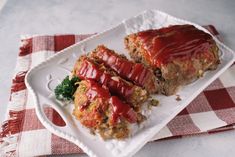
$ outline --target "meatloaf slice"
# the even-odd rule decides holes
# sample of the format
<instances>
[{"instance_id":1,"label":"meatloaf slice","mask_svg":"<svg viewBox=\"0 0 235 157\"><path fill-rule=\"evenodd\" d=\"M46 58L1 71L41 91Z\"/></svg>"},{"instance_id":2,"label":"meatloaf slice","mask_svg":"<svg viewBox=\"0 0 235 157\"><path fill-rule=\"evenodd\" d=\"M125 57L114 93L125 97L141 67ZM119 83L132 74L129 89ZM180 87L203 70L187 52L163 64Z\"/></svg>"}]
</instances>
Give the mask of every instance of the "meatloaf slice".
<instances>
[{"instance_id":1,"label":"meatloaf slice","mask_svg":"<svg viewBox=\"0 0 235 157\"><path fill-rule=\"evenodd\" d=\"M136 123L138 119L137 117L137 113L131 108L129 104L122 102L119 98L115 96L111 96L108 89L101 87L99 84L92 80L84 80L79 83L79 86L76 91L74 95L75 98L74 101L75 108L74 106L73 114L81 123L83 125L90 129L94 133L100 134L102 138L107 139L113 138L122 139L128 137L130 132L128 126L129 123Z\"/></svg>"},{"instance_id":2,"label":"meatloaf slice","mask_svg":"<svg viewBox=\"0 0 235 157\"><path fill-rule=\"evenodd\" d=\"M105 65L113 70L124 79L131 81L137 85L143 87L150 93L156 93L157 91L157 81L156 77L153 72L152 69L147 67L141 63L136 63L127 59L126 57L118 54L113 51L114 50L109 49L103 45L99 45L91 54L90 52L90 57L94 58L97 62L104 63Z\"/></svg>"},{"instance_id":3,"label":"meatloaf slice","mask_svg":"<svg viewBox=\"0 0 235 157\"><path fill-rule=\"evenodd\" d=\"M103 65L102 64L98 64L93 60L85 56L81 56L77 61L75 64L73 71L73 75L78 77L81 79L91 79L95 81L108 88L112 94L118 95L124 99L129 103L131 103L137 110L140 106L142 102L143 103L147 99L148 95L147 91L138 86L135 85L130 82L127 81L118 76L117 76L115 72L110 70Z\"/></svg>"},{"instance_id":4,"label":"meatloaf slice","mask_svg":"<svg viewBox=\"0 0 235 157\"><path fill-rule=\"evenodd\" d=\"M179 86L189 83L201 76L202 76L205 71L210 70L216 69L220 61L219 59L218 50L219 50L216 44L211 35L203 31L198 29L192 25L173 25L168 27L157 29L148 30L128 35L125 39L125 45L128 50L130 55L135 61L144 63L149 66L154 70L156 75L160 81L160 89L163 94L170 95L174 94L177 90Z\"/></svg>"}]
</instances>

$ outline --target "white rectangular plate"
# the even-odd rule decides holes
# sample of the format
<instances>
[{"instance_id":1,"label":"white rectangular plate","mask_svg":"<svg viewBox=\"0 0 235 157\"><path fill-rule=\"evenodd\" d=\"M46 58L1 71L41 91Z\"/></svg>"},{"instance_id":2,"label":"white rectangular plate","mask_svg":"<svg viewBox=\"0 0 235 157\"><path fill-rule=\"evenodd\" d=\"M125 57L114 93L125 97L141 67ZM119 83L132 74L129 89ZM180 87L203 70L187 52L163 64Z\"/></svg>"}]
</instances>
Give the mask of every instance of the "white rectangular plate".
<instances>
[{"instance_id":1,"label":"white rectangular plate","mask_svg":"<svg viewBox=\"0 0 235 157\"><path fill-rule=\"evenodd\" d=\"M156 95L152 96L160 101L160 105L152 110L151 114L147 121L143 123L144 127L127 139L123 141L112 140L104 141L98 136L91 135L88 130L81 126L79 122L72 116L73 105L63 105L57 102L52 94L54 86L67 75L69 75L74 63L79 56L94 49L97 45L102 44L118 52L121 52L128 56L128 54L124 47L124 38L127 34L151 28L159 28L175 24L193 24L198 28L208 33L208 31L196 24L173 17L165 13L155 10L148 10L137 16L124 21L116 27L94 36L70 47L65 49L60 53L52 57L31 69L26 78L26 85L31 92L35 103L36 113L39 119L45 127L53 133L70 141L76 144L84 150L88 155L93 157L97 156L102 157L129 157L135 154L140 149L150 140L172 119L182 110L204 89L223 72L234 62L234 52L216 39L214 38L220 50L221 58L221 63L216 70L207 72L203 78L201 78L193 83L184 87L178 93L183 101L176 101L175 96L171 96L167 97L162 95ZM50 122L46 117L42 107L46 104L56 109L66 123L66 127L59 127Z\"/></svg>"}]
</instances>

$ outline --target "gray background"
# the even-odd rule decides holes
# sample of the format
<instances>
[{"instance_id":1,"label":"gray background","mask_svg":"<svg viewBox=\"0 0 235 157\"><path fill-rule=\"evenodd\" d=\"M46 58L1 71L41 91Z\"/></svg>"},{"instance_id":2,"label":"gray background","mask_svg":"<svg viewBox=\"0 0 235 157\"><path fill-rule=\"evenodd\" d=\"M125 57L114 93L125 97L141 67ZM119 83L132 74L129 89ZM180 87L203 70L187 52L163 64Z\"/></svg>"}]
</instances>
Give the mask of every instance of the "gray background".
<instances>
[{"instance_id":1,"label":"gray background","mask_svg":"<svg viewBox=\"0 0 235 157\"><path fill-rule=\"evenodd\" d=\"M0 123L3 119L7 103L9 98L11 79L15 65L18 51L20 36L22 34L39 34L72 33L89 33L98 32L120 23L124 19L133 16L146 9L158 9L173 15L202 25L207 24L214 24L222 35L226 45L235 50L235 42L234 38L235 34L235 0L177 0L172 1L162 0L133 0L131 1L123 0L51 0L8 0L0 12L0 61L1 65L0 72ZM227 131L227 132L206 136L204 135L171 140L160 141L148 144L135 155L137 157L143 157L147 156L152 157L158 156L159 157L184 157L188 156L217 157L221 156L226 157L235 156L235 131ZM0 0L0 10L2 5L5 0Z\"/></svg>"}]
</instances>

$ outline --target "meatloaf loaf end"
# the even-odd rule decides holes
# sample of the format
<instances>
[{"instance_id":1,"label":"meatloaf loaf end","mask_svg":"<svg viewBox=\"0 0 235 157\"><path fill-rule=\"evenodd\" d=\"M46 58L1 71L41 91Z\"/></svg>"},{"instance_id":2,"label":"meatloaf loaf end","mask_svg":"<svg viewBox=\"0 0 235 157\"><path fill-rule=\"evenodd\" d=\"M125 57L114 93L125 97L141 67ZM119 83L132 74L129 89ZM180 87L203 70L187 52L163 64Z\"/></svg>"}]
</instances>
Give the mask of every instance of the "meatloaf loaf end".
<instances>
[{"instance_id":1,"label":"meatloaf loaf end","mask_svg":"<svg viewBox=\"0 0 235 157\"><path fill-rule=\"evenodd\" d=\"M155 74L160 81L160 90L163 94L167 95L171 95L176 93L177 89L182 85L190 83L198 78L202 76L205 71L210 70L216 69L220 62L218 52L218 48L216 44L211 35L203 31L196 28L194 25L174 25L166 27L159 29L153 29L131 34L126 37L124 42L126 47L129 52L130 56L137 62L141 62L150 67L154 70Z\"/></svg>"}]
</instances>

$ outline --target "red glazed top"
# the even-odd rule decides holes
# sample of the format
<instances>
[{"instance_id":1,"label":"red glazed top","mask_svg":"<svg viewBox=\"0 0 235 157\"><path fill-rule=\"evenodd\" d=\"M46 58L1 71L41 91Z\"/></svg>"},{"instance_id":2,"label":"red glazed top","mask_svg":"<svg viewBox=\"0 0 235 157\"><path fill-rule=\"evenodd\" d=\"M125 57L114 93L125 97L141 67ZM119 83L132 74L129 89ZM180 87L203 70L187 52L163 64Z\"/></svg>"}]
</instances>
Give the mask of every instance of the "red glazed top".
<instances>
[{"instance_id":1,"label":"red glazed top","mask_svg":"<svg viewBox=\"0 0 235 157\"><path fill-rule=\"evenodd\" d=\"M203 53L209 49L213 43L212 37L209 34L202 31L191 25L176 25L158 29L154 30L150 30L144 31L137 33L137 38L140 42L143 49L146 50L145 59L149 61L151 65L158 67L163 64L163 65L168 63L172 61L177 58L185 59L189 59L193 56L197 56L198 54Z\"/></svg>"},{"instance_id":2,"label":"red glazed top","mask_svg":"<svg viewBox=\"0 0 235 157\"><path fill-rule=\"evenodd\" d=\"M146 80L152 77L154 77L152 72L146 67L143 64L139 63L135 63L124 58L115 53L111 50L102 45L97 47L95 53L91 54L103 62L104 64L112 69L117 72L120 76L124 78L132 81L136 84L140 86L143 86Z\"/></svg>"},{"instance_id":3,"label":"red glazed top","mask_svg":"<svg viewBox=\"0 0 235 157\"><path fill-rule=\"evenodd\" d=\"M82 79L90 79L94 80L98 82L102 85L108 87L111 93L116 94L127 99L132 95L133 91L133 84L130 84L116 76L112 76L111 74L107 73L98 65L97 65L91 61L87 58L84 58L82 61L82 65L78 68L79 67L75 67L75 72L78 77Z\"/></svg>"},{"instance_id":4,"label":"red glazed top","mask_svg":"<svg viewBox=\"0 0 235 157\"><path fill-rule=\"evenodd\" d=\"M89 84L89 88L86 92L85 94L87 97L87 102L84 103L80 108L81 112L82 111L87 108L87 107L91 101L95 99L99 99L108 102L111 106L112 108L111 113L111 117L110 121L114 126L120 118L121 117L125 118L128 122L133 123L135 123L137 120L137 115L135 111L131 108L129 104L125 103L116 96L111 96L108 90L108 89L101 87L99 84L92 80L86 80ZM104 101L103 103L105 103Z\"/></svg>"},{"instance_id":5,"label":"red glazed top","mask_svg":"<svg viewBox=\"0 0 235 157\"><path fill-rule=\"evenodd\" d=\"M127 121L131 123L135 123L137 120L137 115L135 111L131 108L129 104L124 103L116 96L112 96L109 101L109 102L112 106L112 117L111 121L113 124L117 123L117 119L118 120L120 116L124 117Z\"/></svg>"}]
</instances>

